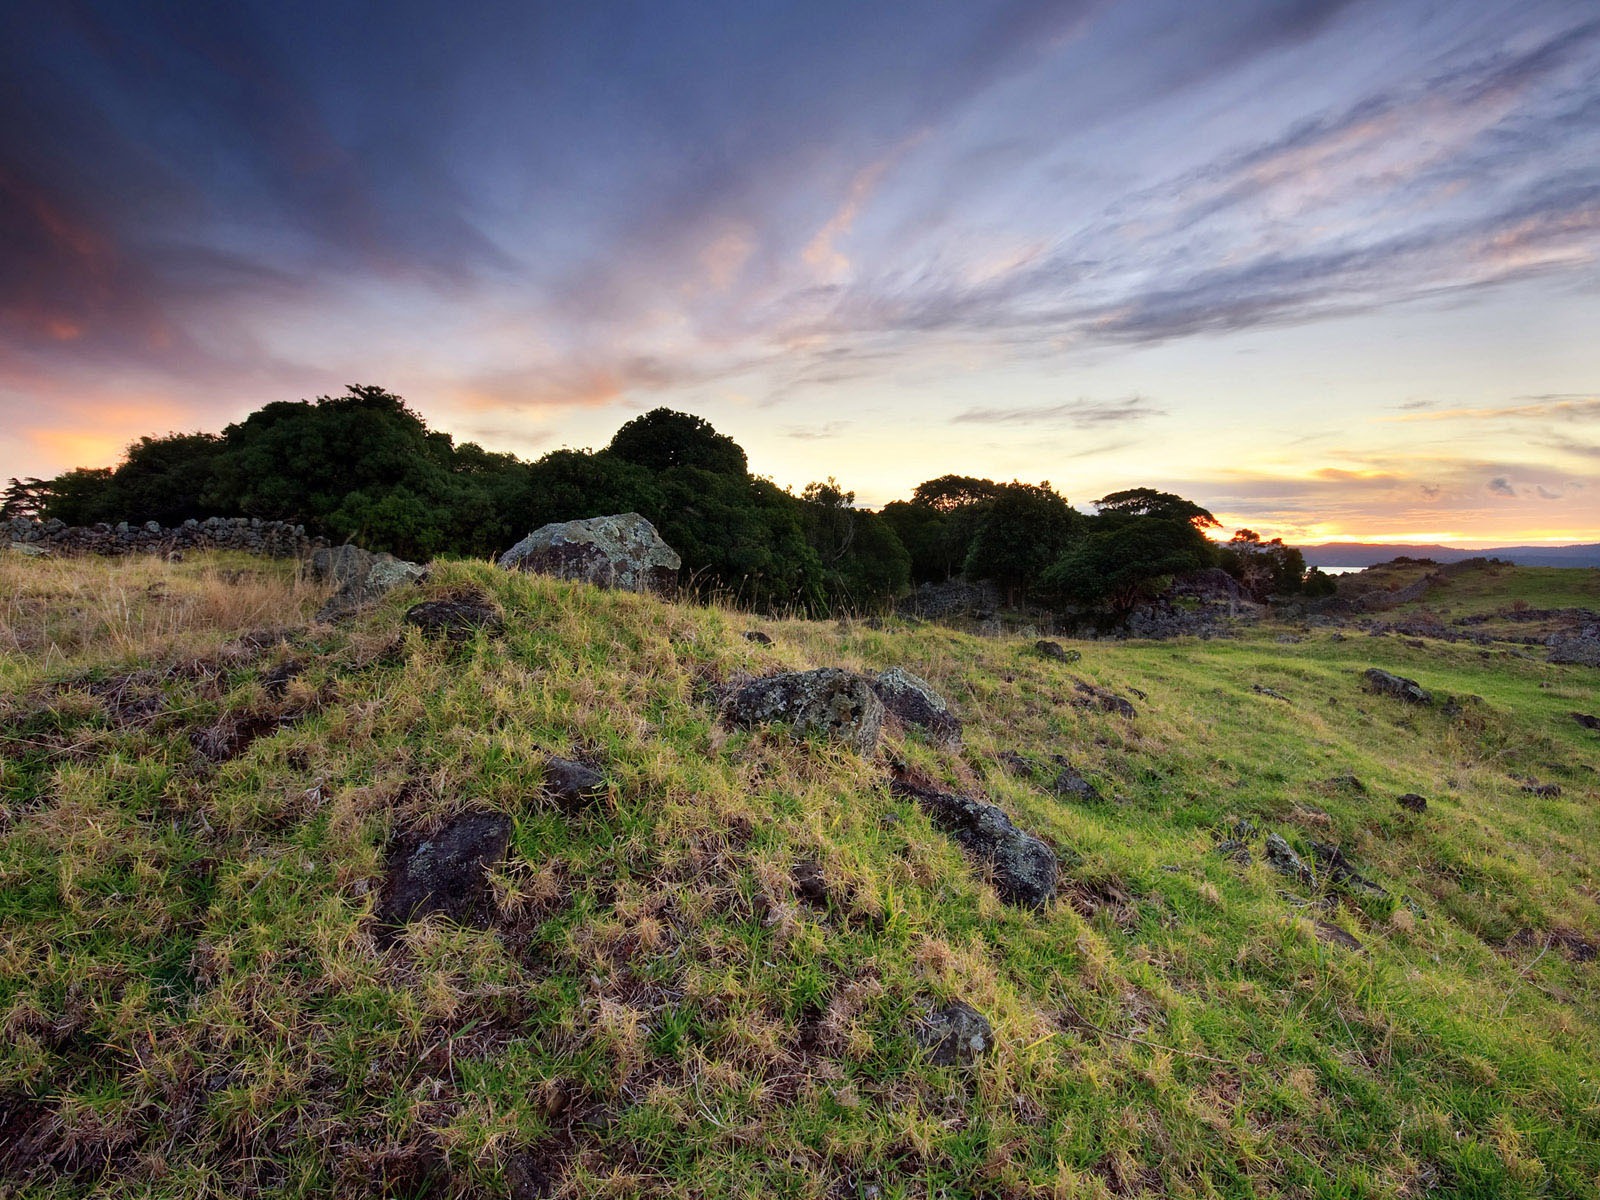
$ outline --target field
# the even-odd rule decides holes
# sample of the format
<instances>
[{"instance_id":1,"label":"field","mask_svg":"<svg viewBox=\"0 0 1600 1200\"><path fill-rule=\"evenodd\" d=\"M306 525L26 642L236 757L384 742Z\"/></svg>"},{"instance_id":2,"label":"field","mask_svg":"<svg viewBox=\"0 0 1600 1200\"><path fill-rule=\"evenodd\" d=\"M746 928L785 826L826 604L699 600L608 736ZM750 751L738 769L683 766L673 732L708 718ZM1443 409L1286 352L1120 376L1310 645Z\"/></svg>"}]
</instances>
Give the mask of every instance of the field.
<instances>
[{"instance_id":1,"label":"field","mask_svg":"<svg viewBox=\"0 0 1600 1200\"><path fill-rule=\"evenodd\" d=\"M1530 645L1266 622L1236 639L1066 643L1082 661L1049 661L1025 638L986 638L904 621L782 622L451 562L344 625L311 622L325 595L281 563L236 557L50 561L8 556L0 570L0 1196L1260 1197L1594 1197L1600 1190L1600 738L1571 715L1600 712L1600 672L1550 664ZM817 667L904 668L930 681L966 722L959 750L894 725L874 757L720 720L717 689L746 676ZM507 814L510 848L476 921L414 920L392 935L375 920L390 856L465 811ZM895 769L992 801L1059 851L1060 895L1040 912L1003 904L978 865L888 784ZM1600 572L1509 569L1463 573L1385 621L1568 607L1600 608ZM960 999L992 1023L994 1049L970 1065L936 1066L916 1036L929 1009ZM429 641L401 618L418 599L477 593L504 616L505 635ZM1284 877L1265 860L1269 831L1313 862L1312 842L1335 846L1377 890ZM548 755L584 760L606 776L605 800L574 811L542 787ZM1365 690L1369 666L1417 679L1435 698L1421 707ZM1047 786L1064 761L1100 798L1064 799ZM1079 682L1128 698L1132 717L1093 704Z\"/></svg>"}]
</instances>

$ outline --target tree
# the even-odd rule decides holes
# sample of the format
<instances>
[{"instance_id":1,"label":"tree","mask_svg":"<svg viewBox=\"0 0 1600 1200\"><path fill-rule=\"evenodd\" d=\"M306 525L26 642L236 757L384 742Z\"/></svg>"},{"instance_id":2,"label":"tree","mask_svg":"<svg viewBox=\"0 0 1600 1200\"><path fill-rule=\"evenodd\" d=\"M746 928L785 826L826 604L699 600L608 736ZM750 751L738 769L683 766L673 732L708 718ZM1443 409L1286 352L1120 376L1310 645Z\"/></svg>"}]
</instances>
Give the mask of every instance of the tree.
<instances>
[{"instance_id":1,"label":"tree","mask_svg":"<svg viewBox=\"0 0 1600 1200\"><path fill-rule=\"evenodd\" d=\"M1220 550L1219 565L1239 582L1242 589L1255 600L1263 601L1272 595L1290 595L1301 591L1306 571L1303 553L1299 549L1285 545L1280 537L1265 542L1254 530L1240 528Z\"/></svg>"},{"instance_id":2,"label":"tree","mask_svg":"<svg viewBox=\"0 0 1600 1200\"><path fill-rule=\"evenodd\" d=\"M49 494L49 486L45 481L35 477L24 480L12 476L4 493L0 493L0 521L19 518L30 519L42 517Z\"/></svg>"},{"instance_id":3,"label":"tree","mask_svg":"<svg viewBox=\"0 0 1600 1200\"><path fill-rule=\"evenodd\" d=\"M1009 603L1017 603L1037 583L1045 570L1065 552L1080 516L1046 481L1038 485L1016 482L999 486L994 498L982 506L980 523L971 541L964 564L964 572L970 579L990 579L1006 589Z\"/></svg>"},{"instance_id":4,"label":"tree","mask_svg":"<svg viewBox=\"0 0 1600 1200\"><path fill-rule=\"evenodd\" d=\"M943 513L949 513L961 508L993 501L1003 486L989 480L952 474L948 474L918 485L913 491L913 502Z\"/></svg>"},{"instance_id":5,"label":"tree","mask_svg":"<svg viewBox=\"0 0 1600 1200\"><path fill-rule=\"evenodd\" d=\"M211 515L206 499L215 487L216 466L224 447L223 439L214 434L198 432L186 434L170 433L164 437L144 436L128 447L124 460L113 472L106 501L119 519L137 523L153 520L167 527Z\"/></svg>"},{"instance_id":6,"label":"tree","mask_svg":"<svg viewBox=\"0 0 1600 1200\"><path fill-rule=\"evenodd\" d=\"M1105 606L1120 617L1136 604L1158 593L1174 575L1204 568L1215 563L1215 550L1210 542L1188 519L1149 516L1108 522L1101 516L1087 534L1050 567L1043 582L1070 601L1087 606Z\"/></svg>"},{"instance_id":7,"label":"tree","mask_svg":"<svg viewBox=\"0 0 1600 1200\"><path fill-rule=\"evenodd\" d=\"M47 519L58 519L69 525L79 526L120 520L109 504L110 491L113 472L111 468L75 468L47 481L41 497L41 515Z\"/></svg>"},{"instance_id":8,"label":"tree","mask_svg":"<svg viewBox=\"0 0 1600 1200\"><path fill-rule=\"evenodd\" d=\"M617 431L608 447L611 453L624 460L657 472L686 467L696 468L718 474L742 477L748 473L745 452L730 438L719 433L703 418L662 407L628 422Z\"/></svg>"},{"instance_id":9,"label":"tree","mask_svg":"<svg viewBox=\"0 0 1600 1200\"><path fill-rule=\"evenodd\" d=\"M904 590L910 578L910 557L892 526L877 515L854 508L854 493L843 490L831 476L825 483L810 483L801 494L807 540L822 565L826 610L844 607L856 610L882 607Z\"/></svg>"},{"instance_id":10,"label":"tree","mask_svg":"<svg viewBox=\"0 0 1600 1200\"><path fill-rule=\"evenodd\" d=\"M1198 529L1220 528L1220 522L1207 510L1175 494L1141 487L1111 493L1093 502L1100 516L1115 518L1145 517L1186 521Z\"/></svg>"}]
</instances>

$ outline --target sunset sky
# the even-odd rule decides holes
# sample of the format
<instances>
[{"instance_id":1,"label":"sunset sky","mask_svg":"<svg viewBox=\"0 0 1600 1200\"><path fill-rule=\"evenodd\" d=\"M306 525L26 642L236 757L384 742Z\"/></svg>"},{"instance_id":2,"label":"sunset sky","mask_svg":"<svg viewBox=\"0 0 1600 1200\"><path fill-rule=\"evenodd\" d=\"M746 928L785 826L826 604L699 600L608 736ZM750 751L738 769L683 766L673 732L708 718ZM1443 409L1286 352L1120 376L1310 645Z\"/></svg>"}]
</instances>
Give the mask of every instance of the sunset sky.
<instances>
[{"instance_id":1,"label":"sunset sky","mask_svg":"<svg viewBox=\"0 0 1600 1200\"><path fill-rule=\"evenodd\" d=\"M374 382L402 394L438 429L523 456L604 443L624 420L661 404L701 414L747 449L753 470L795 487L831 474L876 506L945 471L1052 483L1076 504L1136 484L1179 491L1237 525L1298 540L1600 541L1600 5L1593 0L1248 0L1033 3L238 3L51 2L0 11L0 478L112 463L137 434L222 427L260 405Z\"/></svg>"}]
</instances>

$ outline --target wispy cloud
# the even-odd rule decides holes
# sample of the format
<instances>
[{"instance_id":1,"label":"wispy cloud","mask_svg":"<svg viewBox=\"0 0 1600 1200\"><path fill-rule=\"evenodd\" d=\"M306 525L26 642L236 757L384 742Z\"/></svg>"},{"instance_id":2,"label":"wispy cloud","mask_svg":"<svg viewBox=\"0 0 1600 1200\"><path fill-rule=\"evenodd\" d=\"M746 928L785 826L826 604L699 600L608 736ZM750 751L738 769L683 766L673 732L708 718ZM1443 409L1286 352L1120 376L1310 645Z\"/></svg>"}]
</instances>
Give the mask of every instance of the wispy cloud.
<instances>
[{"instance_id":1,"label":"wispy cloud","mask_svg":"<svg viewBox=\"0 0 1600 1200\"><path fill-rule=\"evenodd\" d=\"M951 419L958 423L1005 425L1089 427L1137 422L1166 415L1166 410L1145 397L1135 395L1117 399L1105 400L1082 399L1054 404L1016 407L982 407L965 410Z\"/></svg>"}]
</instances>

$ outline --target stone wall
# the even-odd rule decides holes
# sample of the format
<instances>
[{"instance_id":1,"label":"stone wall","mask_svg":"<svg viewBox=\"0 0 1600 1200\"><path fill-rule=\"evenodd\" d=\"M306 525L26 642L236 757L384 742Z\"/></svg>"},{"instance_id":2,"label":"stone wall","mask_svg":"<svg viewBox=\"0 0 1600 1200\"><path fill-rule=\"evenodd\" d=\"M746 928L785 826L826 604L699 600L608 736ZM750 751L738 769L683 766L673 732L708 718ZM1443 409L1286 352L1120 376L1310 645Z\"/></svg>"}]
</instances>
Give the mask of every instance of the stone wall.
<instances>
[{"instance_id":1,"label":"stone wall","mask_svg":"<svg viewBox=\"0 0 1600 1200\"><path fill-rule=\"evenodd\" d=\"M189 550L238 550L274 557L306 557L315 547L326 544L326 539L309 537L302 525L248 518L211 517L203 521L190 520L177 527L163 527L153 521L134 526L126 522L82 527L68 526L58 520L42 521L19 517L0 523L0 547L7 543L63 554L123 555L133 553L166 553Z\"/></svg>"}]
</instances>

